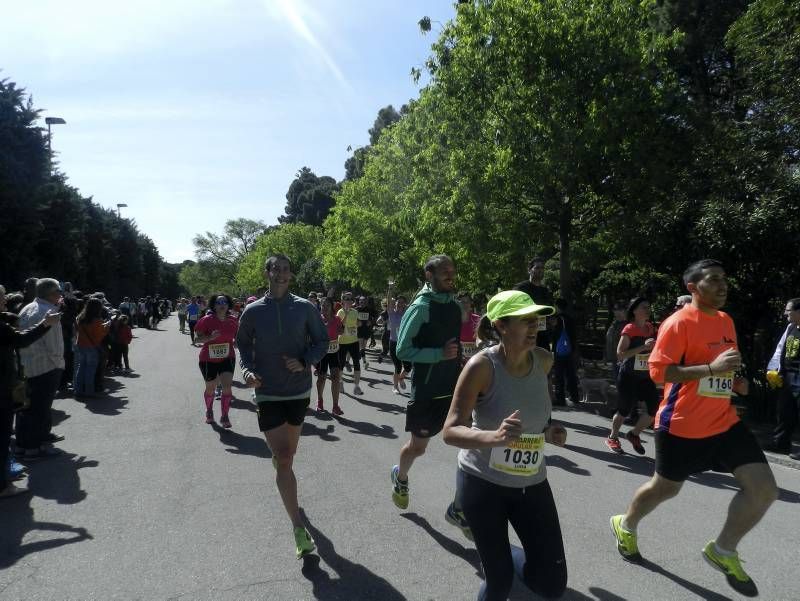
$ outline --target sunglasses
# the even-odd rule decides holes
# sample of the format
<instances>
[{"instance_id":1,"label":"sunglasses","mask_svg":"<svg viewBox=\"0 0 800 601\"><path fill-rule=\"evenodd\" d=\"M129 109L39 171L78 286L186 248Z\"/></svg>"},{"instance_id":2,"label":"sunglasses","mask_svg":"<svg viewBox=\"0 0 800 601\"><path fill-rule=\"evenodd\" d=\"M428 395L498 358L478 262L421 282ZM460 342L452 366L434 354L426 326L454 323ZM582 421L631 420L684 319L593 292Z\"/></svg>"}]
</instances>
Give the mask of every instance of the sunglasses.
<instances>
[{"instance_id":1,"label":"sunglasses","mask_svg":"<svg viewBox=\"0 0 800 601\"><path fill-rule=\"evenodd\" d=\"M218 299L215 301L215 305L228 305L228 303L226 299Z\"/></svg>"}]
</instances>

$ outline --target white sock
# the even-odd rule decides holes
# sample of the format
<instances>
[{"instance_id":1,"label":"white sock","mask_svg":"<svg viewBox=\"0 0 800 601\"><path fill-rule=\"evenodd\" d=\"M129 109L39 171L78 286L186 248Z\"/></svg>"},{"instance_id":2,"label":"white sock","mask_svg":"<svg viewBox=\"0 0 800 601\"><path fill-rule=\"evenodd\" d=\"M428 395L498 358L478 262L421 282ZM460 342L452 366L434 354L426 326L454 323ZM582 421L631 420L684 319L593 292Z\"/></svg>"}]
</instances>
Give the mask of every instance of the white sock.
<instances>
[{"instance_id":1,"label":"white sock","mask_svg":"<svg viewBox=\"0 0 800 601\"><path fill-rule=\"evenodd\" d=\"M629 532L635 533L636 532L636 528L630 528L628 525L627 520L624 516L621 521L620 526L625 530Z\"/></svg>"},{"instance_id":2,"label":"white sock","mask_svg":"<svg viewBox=\"0 0 800 601\"><path fill-rule=\"evenodd\" d=\"M726 550L720 547L715 540L714 545L715 551L719 554L725 556L732 557L730 556L735 556L737 553L733 551Z\"/></svg>"}]
</instances>

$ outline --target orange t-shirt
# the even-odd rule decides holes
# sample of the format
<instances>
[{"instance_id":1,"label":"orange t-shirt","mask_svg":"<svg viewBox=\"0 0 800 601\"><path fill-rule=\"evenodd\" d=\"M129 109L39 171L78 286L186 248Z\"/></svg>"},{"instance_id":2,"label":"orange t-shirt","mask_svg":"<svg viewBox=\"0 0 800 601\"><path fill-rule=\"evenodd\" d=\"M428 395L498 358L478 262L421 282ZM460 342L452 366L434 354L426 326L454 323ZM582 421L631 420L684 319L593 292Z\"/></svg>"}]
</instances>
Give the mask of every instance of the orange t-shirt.
<instances>
[{"instance_id":1,"label":"orange t-shirt","mask_svg":"<svg viewBox=\"0 0 800 601\"><path fill-rule=\"evenodd\" d=\"M733 320L726 313L719 311L714 316L704 313L693 306L687 305L666 319L659 330L659 337L649 357L649 369L652 380L658 383L664 382L667 366L672 365L692 366L708 364L724 351L738 348ZM666 383L664 394L655 419L656 430L668 432L676 436L695 439L709 437L726 431L739 420L729 396L706 396L699 393L701 379L679 383Z\"/></svg>"}]
</instances>

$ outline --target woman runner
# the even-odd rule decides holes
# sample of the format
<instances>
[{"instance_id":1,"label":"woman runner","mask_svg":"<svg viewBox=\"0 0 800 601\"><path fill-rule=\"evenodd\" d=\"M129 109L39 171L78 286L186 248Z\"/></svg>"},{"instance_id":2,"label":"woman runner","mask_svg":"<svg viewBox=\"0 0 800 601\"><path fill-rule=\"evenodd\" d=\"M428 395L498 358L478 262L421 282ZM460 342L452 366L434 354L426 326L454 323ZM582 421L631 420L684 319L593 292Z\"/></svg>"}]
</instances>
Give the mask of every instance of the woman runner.
<instances>
[{"instance_id":1,"label":"woman runner","mask_svg":"<svg viewBox=\"0 0 800 601\"><path fill-rule=\"evenodd\" d=\"M329 342L327 352L318 365L316 386L318 394L317 411L320 412L324 411L323 396L327 371L330 371L331 383L331 392L333 401L332 414L337 415L344 415L339 405L339 386L340 372L338 351L339 347L338 337L343 332L344 327L339 317L333 313L333 301L329 298L323 298L321 302L321 311L322 321L326 325Z\"/></svg>"},{"instance_id":2,"label":"woman runner","mask_svg":"<svg viewBox=\"0 0 800 601\"><path fill-rule=\"evenodd\" d=\"M220 425L224 428L231 428L229 414L232 398L232 391L231 387L236 358L234 343L238 328L238 321L229 314L233 303L230 296L221 293L210 296L209 305L215 311L202 317L195 326L195 340L202 345L199 357L199 366L205 382L204 398L206 409L206 423L214 424L213 405L215 390L218 383L222 385Z\"/></svg>"},{"instance_id":3,"label":"woman runner","mask_svg":"<svg viewBox=\"0 0 800 601\"><path fill-rule=\"evenodd\" d=\"M507 600L515 572L533 592L548 598L560 597L566 588L567 570L558 515L546 474L543 443L548 442L562 446L566 440L566 430L550 420L551 403L546 376L553 363L552 353L536 347L539 319L554 312L552 307L536 305L527 293L512 290L498 293L488 302L487 315L480 320L481 340L494 339L499 343L478 353L467 363L459 377L443 433L445 442L463 449L459 454L459 485L463 510L475 541L485 576L477 598L481 601ZM509 522L518 535L524 549L512 548L508 536Z\"/></svg>"}]
</instances>

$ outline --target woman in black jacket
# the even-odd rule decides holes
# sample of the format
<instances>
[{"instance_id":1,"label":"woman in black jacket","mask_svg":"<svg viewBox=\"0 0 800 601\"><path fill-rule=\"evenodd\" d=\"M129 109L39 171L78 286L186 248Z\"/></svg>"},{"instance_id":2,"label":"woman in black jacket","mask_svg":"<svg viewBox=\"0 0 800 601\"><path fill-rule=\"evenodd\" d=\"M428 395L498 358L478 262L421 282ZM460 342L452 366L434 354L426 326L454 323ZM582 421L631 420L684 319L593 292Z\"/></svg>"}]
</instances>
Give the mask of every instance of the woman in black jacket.
<instances>
[{"instance_id":1,"label":"woman in black jacket","mask_svg":"<svg viewBox=\"0 0 800 601\"><path fill-rule=\"evenodd\" d=\"M21 332L16 330L13 325L16 321L16 315L6 312L5 289L0 285L0 498L8 497L29 491L26 487L17 486L8 480L9 444L13 423L12 388L16 380L17 370L17 363L15 353L16 349L26 347L44 335L51 326L59 323L60 313L50 314L34 327L26 331Z\"/></svg>"}]
</instances>

